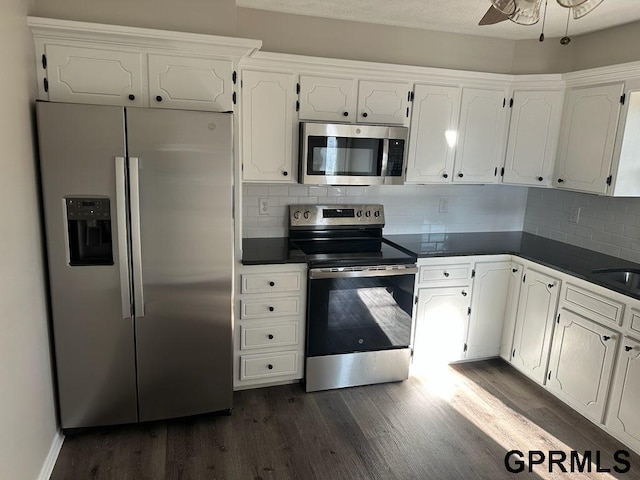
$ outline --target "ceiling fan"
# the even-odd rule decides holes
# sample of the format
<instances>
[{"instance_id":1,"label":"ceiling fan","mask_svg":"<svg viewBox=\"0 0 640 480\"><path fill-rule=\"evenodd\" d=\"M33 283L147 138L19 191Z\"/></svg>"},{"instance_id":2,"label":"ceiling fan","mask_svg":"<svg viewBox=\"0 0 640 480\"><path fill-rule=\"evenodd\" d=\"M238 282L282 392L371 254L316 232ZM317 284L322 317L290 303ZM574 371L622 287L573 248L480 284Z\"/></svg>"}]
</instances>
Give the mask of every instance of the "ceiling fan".
<instances>
[{"instance_id":1,"label":"ceiling fan","mask_svg":"<svg viewBox=\"0 0 640 480\"><path fill-rule=\"evenodd\" d=\"M548 0L490 0L491 5L480 21L478 25L490 25L502 22L508 20L521 25L535 25L540 19L540 12L543 2L545 6L543 17L543 30L546 13L546 7ZM559 5L569 9L568 15L572 14L574 19L580 19L589 13L605 0L556 0ZM565 36L561 41L562 44L567 44L571 41L565 32ZM544 32L540 36L540 41L544 41ZM567 28L568 30L569 15L567 21Z\"/></svg>"}]
</instances>

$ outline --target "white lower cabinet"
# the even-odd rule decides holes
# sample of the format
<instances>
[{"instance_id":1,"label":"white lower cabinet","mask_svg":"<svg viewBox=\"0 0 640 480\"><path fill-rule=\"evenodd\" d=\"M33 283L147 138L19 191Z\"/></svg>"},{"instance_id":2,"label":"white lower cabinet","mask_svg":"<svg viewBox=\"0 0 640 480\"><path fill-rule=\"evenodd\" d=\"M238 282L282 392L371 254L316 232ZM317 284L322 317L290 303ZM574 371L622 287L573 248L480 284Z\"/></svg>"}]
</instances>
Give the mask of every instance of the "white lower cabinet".
<instances>
[{"instance_id":1,"label":"white lower cabinet","mask_svg":"<svg viewBox=\"0 0 640 480\"><path fill-rule=\"evenodd\" d=\"M283 265L266 265L242 266L237 283L235 332L234 339L234 389L238 390L292 382L303 378L306 301L306 280L307 276L305 264L287 264Z\"/></svg>"},{"instance_id":2,"label":"white lower cabinet","mask_svg":"<svg viewBox=\"0 0 640 480\"><path fill-rule=\"evenodd\" d=\"M560 283L558 279L536 270L527 267L524 273L518 305L511 362L514 367L540 384L544 384L546 379L548 358L554 324L556 310L560 287Z\"/></svg>"},{"instance_id":3,"label":"white lower cabinet","mask_svg":"<svg viewBox=\"0 0 640 480\"><path fill-rule=\"evenodd\" d=\"M557 317L547 377L547 387L557 396L578 411L598 423L602 423L618 340L618 333L561 307Z\"/></svg>"},{"instance_id":4,"label":"white lower cabinet","mask_svg":"<svg viewBox=\"0 0 640 480\"><path fill-rule=\"evenodd\" d=\"M637 452L640 452L640 342L625 336L621 342L621 347L618 355L616 372L613 381L609 402L608 414L606 420L606 426L614 434Z\"/></svg>"}]
</instances>

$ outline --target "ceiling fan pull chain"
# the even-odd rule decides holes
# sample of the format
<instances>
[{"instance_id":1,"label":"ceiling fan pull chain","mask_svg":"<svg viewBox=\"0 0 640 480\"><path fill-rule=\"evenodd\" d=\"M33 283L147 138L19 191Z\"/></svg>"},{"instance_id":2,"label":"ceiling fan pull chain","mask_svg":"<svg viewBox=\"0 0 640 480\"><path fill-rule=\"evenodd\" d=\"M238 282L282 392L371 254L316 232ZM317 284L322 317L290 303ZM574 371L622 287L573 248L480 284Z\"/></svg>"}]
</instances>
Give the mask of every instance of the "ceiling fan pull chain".
<instances>
[{"instance_id":1,"label":"ceiling fan pull chain","mask_svg":"<svg viewBox=\"0 0 640 480\"><path fill-rule=\"evenodd\" d=\"M570 17L571 13L570 9L568 9L567 16L567 21L566 25L565 36L561 38L560 43L563 45L567 45L569 44L571 40L569 36L568 35L568 30Z\"/></svg>"},{"instance_id":2,"label":"ceiling fan pull chain","mask_svg":"<svg viewBox=\"0 0 640 480\"><path fill-rule=\"evenodd\" d=\"M543 42L545 38L544 33L544 29L546 20L546 16L547 10L548 0L545 0L545 5L544 9L542 25L542 29L541 33L539 37L539 41L542 42Z\"/></svg>"}]
</instances>

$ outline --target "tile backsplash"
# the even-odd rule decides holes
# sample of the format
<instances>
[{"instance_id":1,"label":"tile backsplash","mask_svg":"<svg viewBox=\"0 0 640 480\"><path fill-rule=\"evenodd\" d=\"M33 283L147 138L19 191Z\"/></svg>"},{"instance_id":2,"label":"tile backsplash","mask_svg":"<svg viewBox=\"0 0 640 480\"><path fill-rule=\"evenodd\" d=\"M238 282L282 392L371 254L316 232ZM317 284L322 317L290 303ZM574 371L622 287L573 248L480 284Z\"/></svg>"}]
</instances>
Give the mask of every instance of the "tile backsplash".
<instances>
[{"instance_id":1,"label":"tile backsplash","mask_svg":"<svg viewBox=\"0 0 640 480\"><path fill-rule=\"evenodd\" d=\"M614 198L549 189L532 189L529 192L524 223L524 231L640 263L640 198ZM573 223L577 215L577 222Z\"/></svg>"},{"instance_id":2,"label":"tile backsplash","mask_svg":"<svg viewBox=\"0 0 640 480\"><path fill-rule=\"evenodd\" d=\"M288 236L288 204L322 204L377 203L384 205L386 224L384 230L385 234L416 233L430 233L488 231L511 231L522 230L527 199L527 188L498 185L410 185L354 187L260 184L243 184L243 237L269 237ZM259 201L265 198L269 205L269 215L259 215Z\"/></svg>"}]
</instances>

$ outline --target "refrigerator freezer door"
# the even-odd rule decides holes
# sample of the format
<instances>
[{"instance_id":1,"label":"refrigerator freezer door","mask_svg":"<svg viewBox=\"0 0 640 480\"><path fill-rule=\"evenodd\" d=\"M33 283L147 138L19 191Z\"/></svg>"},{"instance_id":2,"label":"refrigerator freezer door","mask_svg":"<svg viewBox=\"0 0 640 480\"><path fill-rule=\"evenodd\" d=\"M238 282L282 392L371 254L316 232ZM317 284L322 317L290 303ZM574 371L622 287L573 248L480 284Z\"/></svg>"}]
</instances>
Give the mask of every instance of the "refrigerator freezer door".
<instances>
[{"instance_id":1,"label":"refrigerator freezer door","mask_svg":"<svg viewBox=\"0 0 640 480\"><path fill-rule=\"evenodd\" d=\"M117 175L124 175L124 170L116 168L116 157L125 155L124 110L119 107L42 103L37 103L37 116L51 296L53 328L61 424L63 429L137 422L133 319L125 302L129 291L127 271L122 276L118 265L129 263L119 255L127 249L118 248L118 239L127 238L120 229L124 223L118 220L118 212L124 212L123 199L117 195ZM65 197L67 201L77 198L108 199L111 213L110 222L101 221L111 230L113 264L69 266L69 231ZM87 220L84 225L89 231L95 221Z\"/></svg>"},{"instance_id":2,"label":"refrigerator freezer door","mask_svg":"<svg viewBox=\"0 0 640 480\"><path fill-rule=\"evenodd\" d=\"M139 248L133 240L132 256L140 255L142 278L134 274L134 289L142 284L144 301L144 316L136 319L136 333L140 422L230 409L232 399L232 260L233 246L232 193L232 116L227 114L127 108L127 127L130 159L129 168L136 168L130 157L137 157L138 171L140 237ZM132 210L132 221L138 215Z\"/></svg>"}]
</instances>

